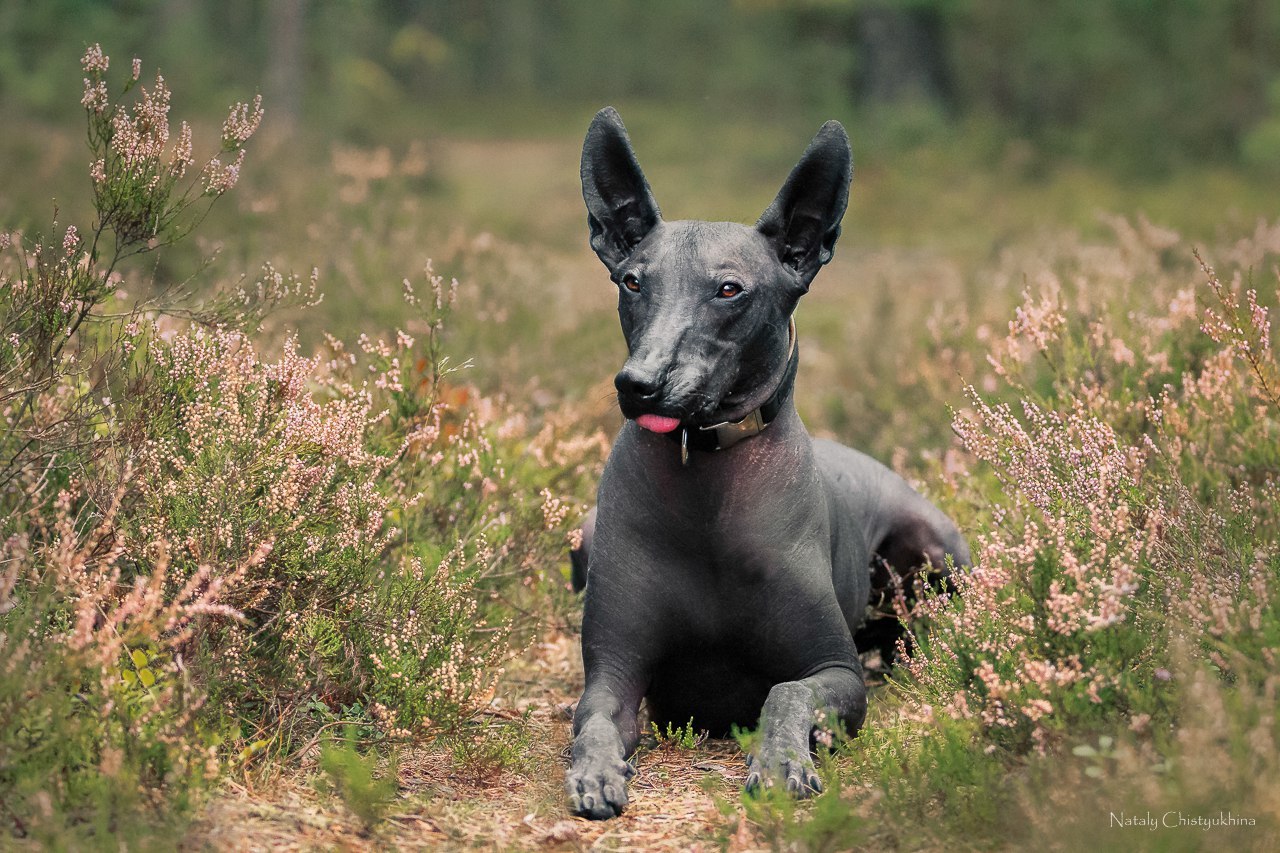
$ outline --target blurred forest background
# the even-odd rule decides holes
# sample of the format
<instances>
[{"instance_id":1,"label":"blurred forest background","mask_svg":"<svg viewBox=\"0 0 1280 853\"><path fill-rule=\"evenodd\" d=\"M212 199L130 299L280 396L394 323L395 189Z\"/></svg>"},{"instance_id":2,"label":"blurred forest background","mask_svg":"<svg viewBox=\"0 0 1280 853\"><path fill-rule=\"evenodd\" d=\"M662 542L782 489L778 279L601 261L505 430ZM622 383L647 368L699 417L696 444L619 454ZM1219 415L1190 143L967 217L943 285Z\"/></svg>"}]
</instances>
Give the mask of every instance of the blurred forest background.
<instances>
[{"instance_id":1,"label":"blurred forest background","mask_svg":"<svg viewBox=\"0 0 1280 853\"><path fill-rule=\"evenodd\" d=\"M318 126L364 142L394 134L465 127L505 134L552 133L591 104L648 101L678 109L771 121L841 115L886 144L914 142L977 123L996 141L1022 140L1045 158L1078 157L1133 175L1154 176L1195 163L1271 164L1280 152L1280 5L1268 0L1155 0L1019 2L1015 0L663 0L600 3L583 0L150 0L9 2L0 13L0 98L42 119L66 120L59 93L74 82L62 54L66 47L93 40L118 44L117 51L147 52L170 76L184 80L192 105L215 108L234 93L261 87L271 105L278 132L287 123ZM878 108L892 105L895 117L878 115Z\"/></svg>"},{"instance_id":2,"label":"blurred forest background","mask_svg":"<svg viewBox=\"0 0 1280 853\"><path fill-rule=\"evenodd\" d=\"M1153 176L1198 163L1272 164L1280 153L1280 5L1268 0L1123 0L1116 2L985 0L658 0L602 3L582 0L168 0L8 2L0 13L0 98L42 119L68 120L60 93L74 82L62 53L81 42L116 43L118 53L146 51L170 76L183 80L192 105L214 107L244 89L263 89L277 125L321 126L357 141L380 141L393 134L458 128L522 135L560 130L563 120L604 102L651 102L682 110L775 121L835 115L853 119L861 137L901 145L980 123L993 142L1024 141L1042 158L1077 157L1132 175Z\"/></svg>"}]
</instances>

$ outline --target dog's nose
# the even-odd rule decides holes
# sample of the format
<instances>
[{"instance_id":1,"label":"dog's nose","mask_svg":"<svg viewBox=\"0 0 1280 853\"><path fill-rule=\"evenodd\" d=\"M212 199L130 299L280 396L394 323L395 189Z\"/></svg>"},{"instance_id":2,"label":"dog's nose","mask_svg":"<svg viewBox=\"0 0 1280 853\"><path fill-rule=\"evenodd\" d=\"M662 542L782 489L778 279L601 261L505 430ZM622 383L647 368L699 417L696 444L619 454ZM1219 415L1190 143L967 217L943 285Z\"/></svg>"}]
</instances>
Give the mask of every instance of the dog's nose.
<instances>
[{"instance_id":1,"label":"dog's nose","mask_svg":"<svg viewBox=\"0 0 1280 853\"><path fill-rule=\"evenodd\" d=\"M649 374L630 366L626 366L615 376L615 385L620 395L638 402L649 402L657 397L661 382L656 374Z\"/></svg>"}]
</instances>

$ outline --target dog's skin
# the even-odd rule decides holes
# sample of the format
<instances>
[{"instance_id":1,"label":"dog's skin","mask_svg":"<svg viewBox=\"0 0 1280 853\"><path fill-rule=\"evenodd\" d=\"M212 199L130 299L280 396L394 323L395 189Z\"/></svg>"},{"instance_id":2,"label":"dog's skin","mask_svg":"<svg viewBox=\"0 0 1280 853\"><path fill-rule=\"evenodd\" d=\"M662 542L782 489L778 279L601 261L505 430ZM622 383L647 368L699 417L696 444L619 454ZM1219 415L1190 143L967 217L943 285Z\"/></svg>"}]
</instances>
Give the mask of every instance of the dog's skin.
<instances>
[{"instance_id":1,"label":"dog's skin","mask_svg":"<svg viewBox=\"0 0 1280 853\"><path fill-rule=\"evenodd\" d=\"M626 419L609 458L581 547L574 555L576 581L587 581L582 625L586 687L577 708L567 790L573 812L596 819L622 813L642 698L658 726L687 723L723 735L734 725L761 728L759 746L749 758L748 787L777 782L801 797L821 789L809 749L814 722L834 713L851 733L864 721L867 699L855 637L871 593L873 554L904 570L926 563L967 565L969 550L953 523L891 471L858 451L809 437L791 402L796 368L789 319L819 268L830 260L847 202L852 166L847 134L834 120L823 125L777 197L753 228L734 223L662 220L618 114L610 107L596 115L585 140L581 171L592 245L619 287L619 313L630 356L614 381ZM709 425L740 420L771 400L781 403L767 428L723 450L689 450L686 465L676 436Z\"/></svg>"}]
</instances>

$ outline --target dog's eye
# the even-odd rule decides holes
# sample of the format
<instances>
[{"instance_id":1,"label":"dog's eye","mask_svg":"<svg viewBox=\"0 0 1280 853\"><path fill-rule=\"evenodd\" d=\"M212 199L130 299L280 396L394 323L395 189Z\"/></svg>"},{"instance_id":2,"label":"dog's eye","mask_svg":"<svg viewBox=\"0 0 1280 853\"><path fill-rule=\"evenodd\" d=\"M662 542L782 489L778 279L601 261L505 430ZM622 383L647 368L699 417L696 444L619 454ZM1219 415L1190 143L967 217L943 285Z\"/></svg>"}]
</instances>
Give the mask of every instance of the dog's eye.
<instances>
[{"instance_id":1,"label":"dog's eye","mask_svg":"<svg viewBox=\"0 0 1280 853\"><path fill-rule=\"evenodd\" d=\"M716 294L718 298L730 299L742 293L744 288L738 283L734 281L725 281L720 286Z\"/></svg>"},{"instance_id":2,"label":"dog's eye","mask_svg":"<svg viewBox=\"0 0 1280 853\"><path fill-rule=\"evenodd\" d=\"M638 278L634 273L626 273L623 277L621 283L626 289L634 293L639 292L641 288Z\"/></svg>"}]
</instances>

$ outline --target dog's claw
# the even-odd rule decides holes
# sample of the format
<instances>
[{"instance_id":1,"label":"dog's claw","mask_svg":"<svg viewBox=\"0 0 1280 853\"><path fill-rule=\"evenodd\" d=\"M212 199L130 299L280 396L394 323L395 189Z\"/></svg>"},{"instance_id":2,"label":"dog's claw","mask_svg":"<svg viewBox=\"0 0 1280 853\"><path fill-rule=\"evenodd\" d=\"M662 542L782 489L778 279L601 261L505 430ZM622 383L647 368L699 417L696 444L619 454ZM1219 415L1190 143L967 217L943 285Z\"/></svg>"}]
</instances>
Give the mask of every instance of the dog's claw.
<instances>
[{"instance_id":1,"label":"dog's claw","mask_svg":"<svg viewBox=\"0 0 1280 853\"><path fill-rule=\"evenodd\" d=\"M797 798L802 799L819 794L823 791L823 785L811 761L789 759L773 764L767 764L753 755L748 758L749 770L743 787L750 794L773 785L775 780L784 785L788 794Z\"/></svg>"}]
</instances>

